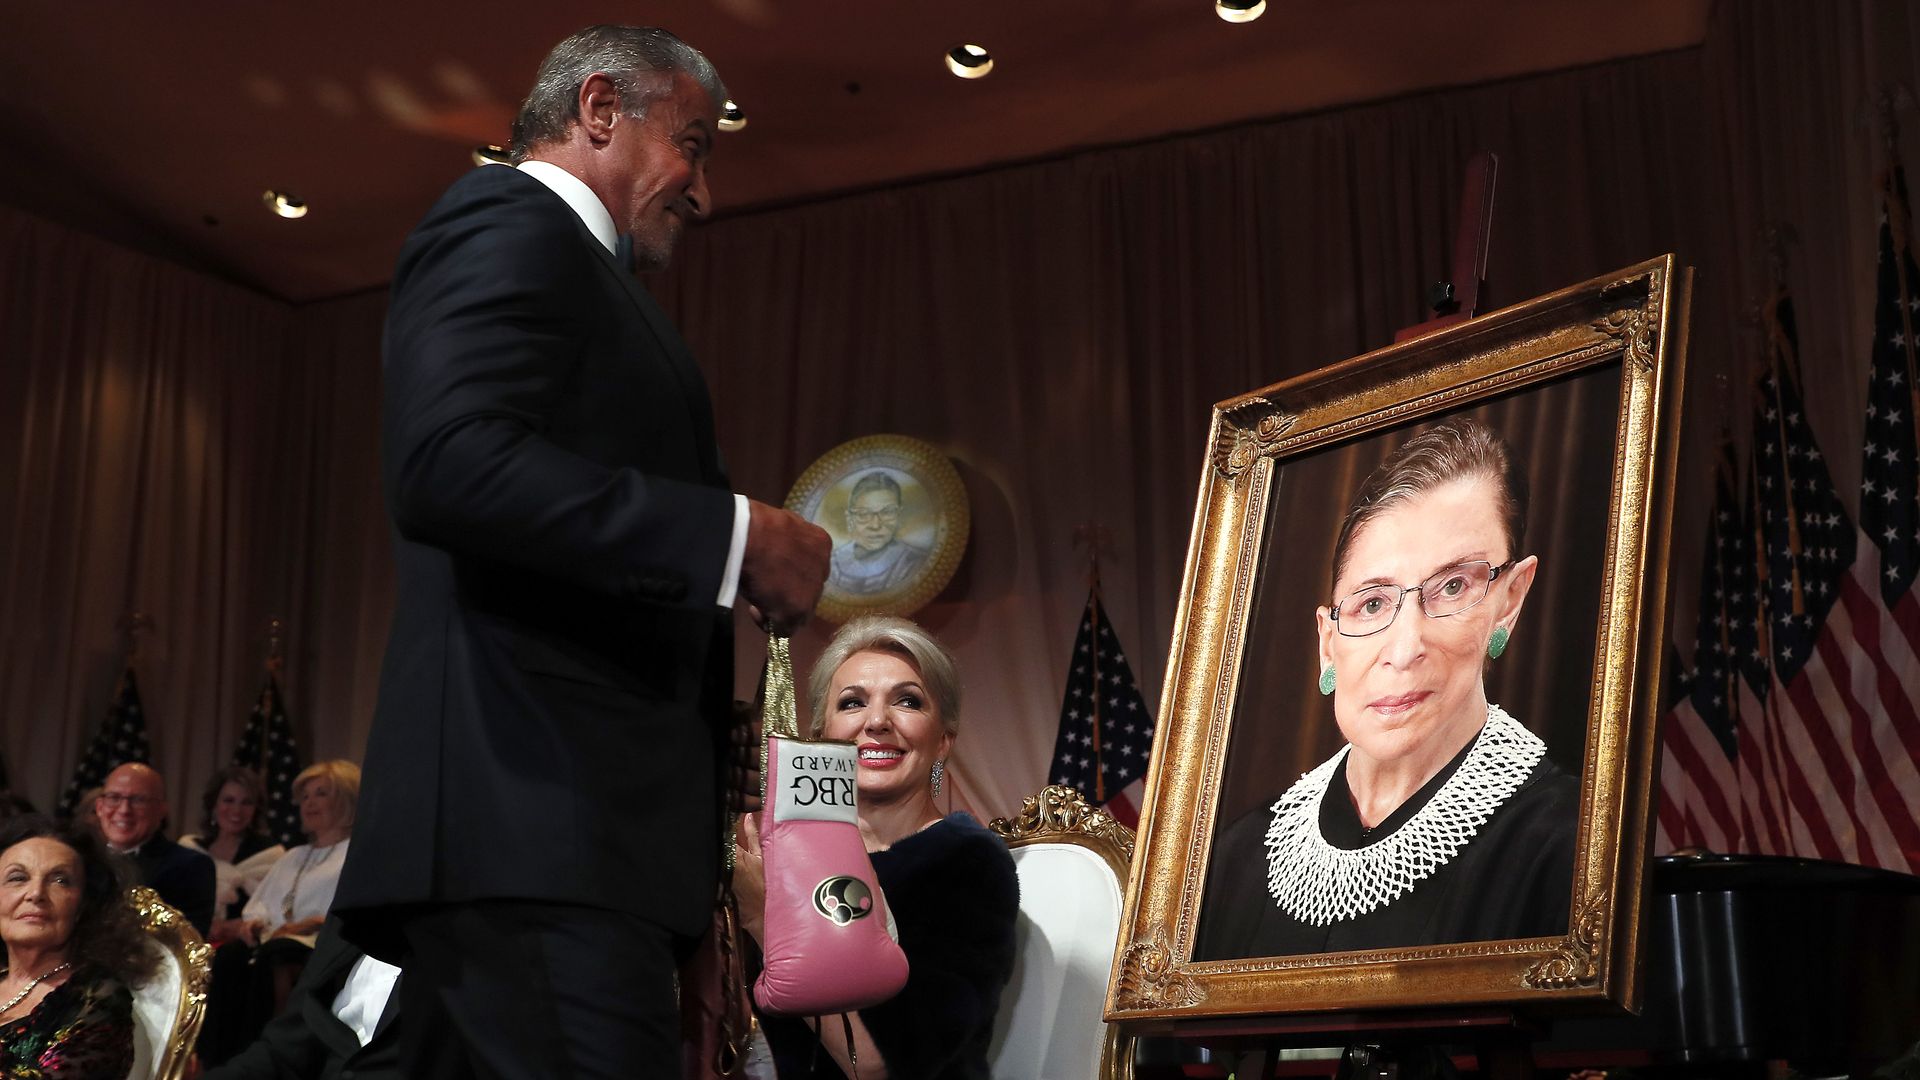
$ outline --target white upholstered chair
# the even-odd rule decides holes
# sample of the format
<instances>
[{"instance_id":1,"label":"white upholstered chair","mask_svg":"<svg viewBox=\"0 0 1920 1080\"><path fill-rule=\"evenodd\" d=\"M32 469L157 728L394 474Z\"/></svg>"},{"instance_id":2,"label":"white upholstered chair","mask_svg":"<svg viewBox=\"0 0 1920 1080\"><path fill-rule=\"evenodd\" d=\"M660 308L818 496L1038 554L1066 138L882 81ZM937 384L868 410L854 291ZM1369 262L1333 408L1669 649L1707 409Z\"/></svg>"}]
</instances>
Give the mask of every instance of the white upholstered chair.
<instances>
[{"instance_id":1,"label":"white upholstered chair","mask_svg":"<svg viewBox=\"0 0 1920 1080\"><path fill-rule=\"evenodd\" d=\"M149 948L162 960L154 977L134 989L135 1063L128 1080L180 1080L185 1074L203 1018L210 972L210 948L190 923L148 887L132 888L129 898L149 936Z\"/></svg>"},{"instance_id":2,"label":"white upholstered chair","mask_svg":"<svg viewBox=\"0 0 1920 1080\"><path fill-rule=\"evenodd\" d=\"M1020 907L1014 975L1002 998L989 1058L992 1076L1012 1080L1131 1080L1134 1042L1101 1020L1107 984L1120 927L1123 898L1135 843L1132 831L1088 804L1076 790L1051 785L1026 801L1019 816L994 820L989 827L1009 843L1019 881Z\"/></svg>"}]
</instances>

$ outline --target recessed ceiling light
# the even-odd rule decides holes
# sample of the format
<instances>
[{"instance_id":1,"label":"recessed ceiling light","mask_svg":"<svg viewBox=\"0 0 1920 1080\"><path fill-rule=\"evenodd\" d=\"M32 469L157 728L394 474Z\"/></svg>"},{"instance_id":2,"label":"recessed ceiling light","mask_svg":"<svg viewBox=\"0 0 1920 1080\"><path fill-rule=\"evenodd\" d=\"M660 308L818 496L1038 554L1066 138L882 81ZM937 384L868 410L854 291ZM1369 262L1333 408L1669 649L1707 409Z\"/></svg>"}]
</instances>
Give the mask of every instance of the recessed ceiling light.
<instances>
[{"instance_id":1,"label":"recessed ceiling light","mask_svg":"<svg viewBox=\"0 0 1920 1080\"><path fill-rule=\"evenodd\" d=\"M952 74L963 79L976 79L987 75L993 68L993 59L983 47L973 44L961 44L950 49L946 55L946 65Z\"/></svg>"},{"instance_id":2,"label":"recessed ceiling light","mask_svg":"<svg viewBox=\"0 0 1920 1080\"><path fill-rule=\"evenodd\" d=\"M1215 9L1218 16L1223 20L1234 23L1243 23L1252 21L1264 14L1267 5L1266 0L1216 0Z\"/></svg>"},{"instance_id":3,"label":"recessed ceiling light","mask_svg":"<svg viewBox=\"0 0 1920 1080\"><path fill-rule=\"evenodd\" d=\"M490 164L512 165L511 156L509 149L496 144L487 144L473 148L471 156L475 166L482 166Z\"/></svg>"},{"instance_id":4,"label":"recessed ceiling light","mask_svg":"<svg viewBox=\"0 0 1920 1080\"><path fill-rule=\"evenodd\" d=\"M294 219L304 217L308 212L308 205L297 197L287 193L269 189L262 194L263 202L272 213L285 218Z\"/></svg>"},{"instance_id":5,"label":"recessed ceiling light","mask_svg":"<svg viewBox=\"0 0 1920 1080\"><path fill-rule=\"evenodd\" d=\"M724 102L718 123L720 130L730 132L743 130L748 125L748 120L744 110L734 101L729 99Z\"/></svg>"}]
</instances>

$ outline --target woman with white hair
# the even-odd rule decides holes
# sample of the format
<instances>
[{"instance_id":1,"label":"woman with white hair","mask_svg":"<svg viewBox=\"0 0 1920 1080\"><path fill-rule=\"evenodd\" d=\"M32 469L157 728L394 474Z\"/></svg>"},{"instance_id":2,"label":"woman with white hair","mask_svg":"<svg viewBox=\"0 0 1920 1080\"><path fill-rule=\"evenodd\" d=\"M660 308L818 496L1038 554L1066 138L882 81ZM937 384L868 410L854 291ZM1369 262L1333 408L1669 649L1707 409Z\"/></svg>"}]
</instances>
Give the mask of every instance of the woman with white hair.
<instances>
[{"instance_id":1,"label":"woman with white hair","mask_svg":"<svg viewBox=\"0 0 1920 1080\"><path fill-rule=\"evenodd\" d=\"M909 980L898 996L839 1021L823 1017L817 1029L799 1017L761 1017L780 1080L804 1077L913 1077L934 1080L987 1077L987 1050L1001 994L1012 973L1018 894L1013 862L1002 841L965 812L942 815L937 802L958 732L961 689L952 656L926 631L906 619L869 615L851 620L836 634L811 673L812 738L854 742L858 749L857 821L910 967ZM764 925L764 885L757 830L746 818L735 882L744 927L757 943Z\"/></svg>"},{"instance_id":2,"label":"woman with white hair","mask_svg":"<svg viewBox=\"0 0 1920 1080\"><path fill-rule=\"evenodd\" d=\"M296 846L279 859L243 907L238 937L219 948L214 958L207 1013L198 1053L205 1065L220 1064L250 1044L280 1010L310 955L334 896L350 844L360 785L360 769L354 762L336 759L314 763L296 777L293 788L309 843Z\"/></svg>"}]
</instances>

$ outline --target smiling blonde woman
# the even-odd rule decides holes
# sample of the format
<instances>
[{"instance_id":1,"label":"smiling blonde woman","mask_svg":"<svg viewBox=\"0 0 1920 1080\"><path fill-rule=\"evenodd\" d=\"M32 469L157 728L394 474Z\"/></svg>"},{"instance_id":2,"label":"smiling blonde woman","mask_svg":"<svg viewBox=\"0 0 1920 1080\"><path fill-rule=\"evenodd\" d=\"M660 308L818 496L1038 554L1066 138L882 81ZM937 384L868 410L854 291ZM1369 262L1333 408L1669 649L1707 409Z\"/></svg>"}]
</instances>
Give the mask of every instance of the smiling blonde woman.
<instances>
[{"instance_id":1,"label":"smiling blonde woman","mask_svg":"<svg viewBox=\"0 0 1920 1080\"><path fill-rule=\"evenodd\" d=\"M911 971L906 986L893 998L840 1020L825 1017L816 1029L800 1017L761 1017L779 1078L911 1077L929 1080L971 1080L988 1077L987 1054L1001 993L1012 975L1018 891L1013 862L1004 842L965 812L941 813L938 801L959 729L961 691L956 667L949 652L924 629L902 618L865 615L842 626L815 666L810 684L813 738L849 741L858 747L857 821ZM735 879L744 929L758 942L764 922L764 885L757 833L748 817Z\"/></svg>"}]
</instances>

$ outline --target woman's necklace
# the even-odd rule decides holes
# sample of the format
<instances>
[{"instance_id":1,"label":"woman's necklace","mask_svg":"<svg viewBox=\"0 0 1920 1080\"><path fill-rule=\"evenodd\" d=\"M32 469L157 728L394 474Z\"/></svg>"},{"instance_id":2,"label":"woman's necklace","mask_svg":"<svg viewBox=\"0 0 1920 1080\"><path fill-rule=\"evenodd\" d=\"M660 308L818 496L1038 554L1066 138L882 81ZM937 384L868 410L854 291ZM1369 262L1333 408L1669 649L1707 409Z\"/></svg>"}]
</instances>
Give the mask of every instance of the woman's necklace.
<instances>
[{"instance_id":1,"label":"woman's necklace","mask_svg":"<svg viewBox=\"0 0 1920 1080\"><path fill-rule=\"evenodd\" d=\"M300 884L302 879L315 860L316 855L323 853L330 854L334 844L323 847L310 846L303 858L301 864L296 873L294 880L283 901L283 924L294 922L294 913Z\"/></svg>"},{"instance_id":2,"label":"woman's necklace","mask_svg":"<svg viewBox=\"0 0 1920 1080\"><path fill-rule=\"evenodd\" d=\"M1278 906L1299 921L1318 927L1353 918L1389 904L1449 862L1501 805L1524 784L1545 752L1545 744L1497 705L1488 703L1486 721L1460 766L1432 797L1394 831L1380 838L1378 826L1364 835L1369 843L1357 849L1338 848L1326 841L1319 826L1319 809L1333 776L1351 748L1345 747L1293 785L1273 805L1273 818L1265 838L1268 891Z\"/></svg>"},{"instance_id":3,"label":"woman's necklace","mask_svg":"<svg viewBox=\"0 0 1920 1080\"><path fill-rule=\"evenodd\" d=\"M24 988L3 1006L0 1006L0 1015L4 1015L22 1002L45 980L70 968L73 964L69 961L62 963L28 982Z\"/></svg>"}]
</instances>

